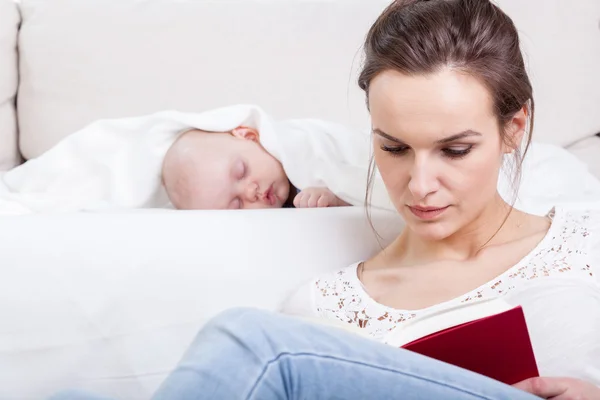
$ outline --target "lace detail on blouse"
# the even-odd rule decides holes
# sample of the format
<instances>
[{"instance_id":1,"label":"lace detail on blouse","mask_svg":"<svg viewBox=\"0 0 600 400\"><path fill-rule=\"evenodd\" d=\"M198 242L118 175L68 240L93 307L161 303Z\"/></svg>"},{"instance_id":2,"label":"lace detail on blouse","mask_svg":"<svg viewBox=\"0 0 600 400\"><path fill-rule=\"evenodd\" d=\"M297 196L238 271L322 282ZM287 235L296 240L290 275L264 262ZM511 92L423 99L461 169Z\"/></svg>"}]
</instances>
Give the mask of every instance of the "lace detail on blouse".
<instances>
[{"instance_id":1,"label":"lace detail on blouse","mask_svg":"<svg viewBox=\"0 0 600 400\"><path fill-rule=\"evenodd\" d=\"M592 271L586 257L589 246L586 239L590 234L590 212L563 212L549 214L553 221L547 234L534 250L517 264L493 280L466 294L444 304L464 303L476 299L492 298L507 293L520 284L534 279L562 274L582 274L592 277ZM366 333L376 339L381 339L398 325L415 317L428 310L411 311L397 310L378 303L368 296L357 277L357 265L354 265L314 281L316 311L322 317L339 320L365 329Z\"/></svg>"}]
</instances>

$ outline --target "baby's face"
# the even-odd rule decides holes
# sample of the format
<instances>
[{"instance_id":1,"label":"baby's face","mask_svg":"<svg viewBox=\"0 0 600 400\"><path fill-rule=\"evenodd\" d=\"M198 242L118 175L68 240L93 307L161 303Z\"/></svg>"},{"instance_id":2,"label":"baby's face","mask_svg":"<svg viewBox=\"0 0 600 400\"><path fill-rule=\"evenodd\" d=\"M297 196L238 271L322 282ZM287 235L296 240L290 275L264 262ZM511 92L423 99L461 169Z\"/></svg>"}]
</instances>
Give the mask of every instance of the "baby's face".
<instances>
[{"instance_id":1,"label":"baby's face","mask_svg":"<svg viewBox=\"0 0 600 400\"><path fill-rule=\"evenodd\" d=\"M182 209L244 209L281 208L289 196L290 184L281 164L259 144L257 137L236 136L226 133L200 133L201 139L187 150L193 161L186 168L187 179L180 181L186 187L179 187L175 196L169 193L175 207Z\"/></svg>"}]
</instances>

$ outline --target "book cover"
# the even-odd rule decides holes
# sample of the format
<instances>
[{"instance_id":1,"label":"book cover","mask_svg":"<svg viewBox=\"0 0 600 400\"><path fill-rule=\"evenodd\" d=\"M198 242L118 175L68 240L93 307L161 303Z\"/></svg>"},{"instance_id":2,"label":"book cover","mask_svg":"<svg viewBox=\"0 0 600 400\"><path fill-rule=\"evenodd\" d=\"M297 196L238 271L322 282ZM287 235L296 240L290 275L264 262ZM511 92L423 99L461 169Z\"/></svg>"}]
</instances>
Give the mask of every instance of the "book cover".
<instances>
[{"instance_id":1,"label":"book cover","mask_svg":"<svg viewBox=\"0 0 600 400\"><path fill-rule=\"evenodd\" d=\"M539 376L538 370L522 306L510 307L498 301L489 301L478 304L471 308L464 306L432 316L426 320L418 321L392 334L388 340L388 343L489 377L511 385L528 378Z\"/></svg>"}]
</instances>

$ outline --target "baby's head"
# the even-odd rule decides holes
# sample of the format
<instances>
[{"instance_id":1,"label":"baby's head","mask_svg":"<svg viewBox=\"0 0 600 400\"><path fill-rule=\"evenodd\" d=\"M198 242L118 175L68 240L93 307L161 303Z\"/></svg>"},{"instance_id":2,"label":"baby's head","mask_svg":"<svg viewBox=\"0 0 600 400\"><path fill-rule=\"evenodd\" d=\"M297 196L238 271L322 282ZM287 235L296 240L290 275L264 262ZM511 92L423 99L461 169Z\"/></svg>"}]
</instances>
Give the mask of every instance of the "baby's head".
<instances>
[{"instance_id":1,"label":"baby's head","mask_svg":"<svg viewBox=\"0 0 600 400\"><path fill-rule=\"evenodd\" d=\"M183 133L168 150L163 163L162 179L169 198L176 209L240 209L281 208L288 199L291 186L280 162L264 149L259 141L259 133L253 128L239 127L230 132L209 132L194 130Z\"/></svg>"}]
</instances>

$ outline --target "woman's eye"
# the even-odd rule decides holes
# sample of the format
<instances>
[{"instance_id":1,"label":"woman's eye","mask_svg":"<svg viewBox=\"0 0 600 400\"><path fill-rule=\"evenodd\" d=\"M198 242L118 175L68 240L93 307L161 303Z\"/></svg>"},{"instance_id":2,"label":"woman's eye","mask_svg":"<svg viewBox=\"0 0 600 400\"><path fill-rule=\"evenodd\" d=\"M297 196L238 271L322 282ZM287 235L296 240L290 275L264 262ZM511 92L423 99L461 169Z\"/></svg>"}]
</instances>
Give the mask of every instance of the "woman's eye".
<instances>
[{"instance_id":1,"label":"woman's eye","mask_svg":"<svg viewBox=\"0 0 600 400\"><path fill-rule=\"evenodd\" d=\"M473 146L463 146L459 147L449 147L442 150L445 156L452 158L457 159L464 157L471 151L472 147Z\"/></svg>"},{"instance_id":2,"label":"woman's eye","mask_svg":"<svg viewBox=\"0 0 600 400\"><path fill-rule=\"evenodd\" d=\"M393 154L391 155L397 156L402 155L408 151L409 147L405 146L391 146L381 145L381 150Z\"/></svg>"}]
</instances>

